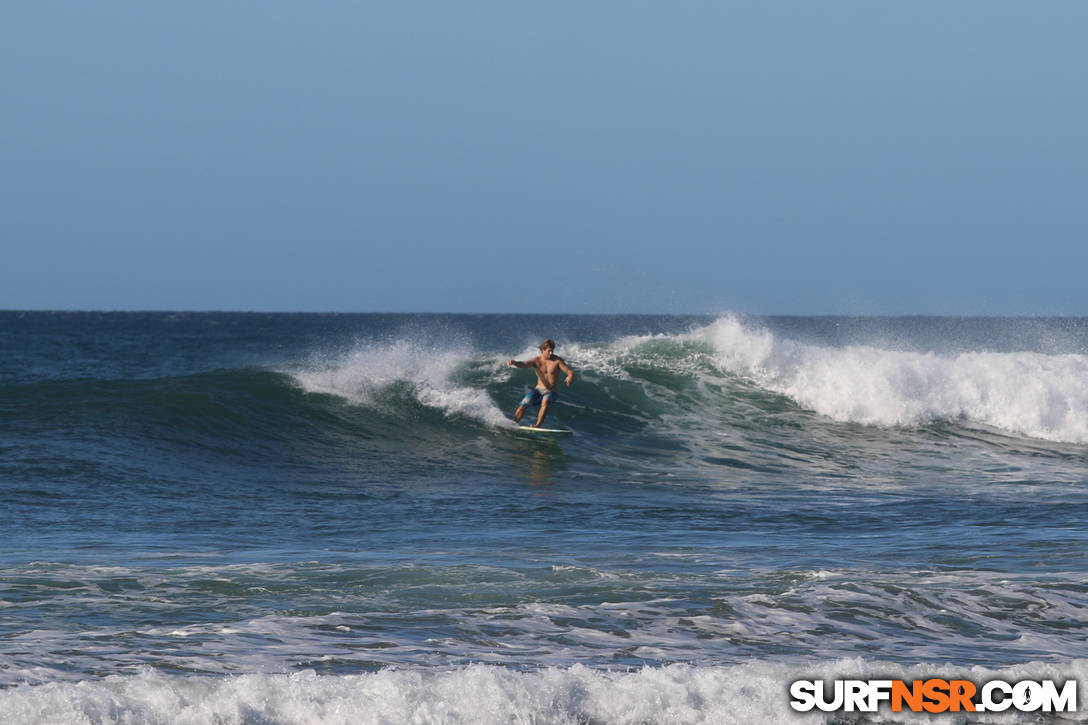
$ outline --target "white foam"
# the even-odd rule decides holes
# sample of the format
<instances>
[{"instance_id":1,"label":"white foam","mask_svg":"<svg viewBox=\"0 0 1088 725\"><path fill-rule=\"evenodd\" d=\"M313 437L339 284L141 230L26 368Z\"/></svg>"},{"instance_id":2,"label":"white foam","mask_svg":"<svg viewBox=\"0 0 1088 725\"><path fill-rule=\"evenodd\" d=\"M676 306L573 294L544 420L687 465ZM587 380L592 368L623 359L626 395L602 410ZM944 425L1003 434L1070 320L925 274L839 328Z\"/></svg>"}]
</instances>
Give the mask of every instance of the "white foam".
<instances>
[{"instance_id":1,"label":"white foam","mask_svg":"<svg viewBox=\"0 0 1088 725\"><path fill-rule=\"evenodd\" d=\"M745 376L767 389L787 396L801 405L836 420L886 426L915 425L938 419L964 419L1016 433L1049 440L1082 443L1088 442L1088 356L1076 354L1050 355L1032 352L974 352L951 355L890 350L871 346L828 347L783 339L731 317L725 317L688 335L711 345L720 369Z\"/></svg>"},{"instance_id":2,"label":"white foam","mask_svg":"<svg viewBox=\"0 0 1088 725\"><path fill-rule=\"evenodd\" d=\"M483 577L460 570L421 572L424 577L386 570L345 570L329 564L311 584L290 566L266 565L266 579L309 588L313 598L299 601L299 608L334 602L338 611L321 614L273 612L235 600L236 619L187 619L196 608L192 590L212 577L235 577L236 586L250 585L254 566L190 567L154 586L143 606L130 616L157 624L123 623L81 631L42 627L10 634L0 655L0 689L17 683L74 680L93 672L131 673L148 663L210 675L289 671L303 663L331 660L350 667L451 667L469 662L515 667L609 666L643 657L702 666L743 663L750 656L771 651L790 657L853 657L862 645L872 654L907 661L939 661L1001 645L990 656L1005 664L1054 654L1071 659L1088 653L1079 623L1086 606L1083 571L1050 571L1044 584L1029 576L991 571L942 572L913 569L879 572L849 569L784 572L777 569L715 572L688 581L697 595L694 602L677 589L672 573L648 578L647 573L563 564L540 569L540 574L567 593L567 598L488 606L478 603ZM58 611L70 607L142 606L128 593L111 592L89 580L84 588L55 588L49 604ZM451 599L466 596L475 601L418 609L418 585L443 587ZM339 582L368 580L381 573L383 592L349 595ZM133 572L142 582L155 582L159 574ZM82 572L74 567L64 575L80 581ZM644 599L649 590L662 596Z\"/></svg>"},{"instance_id":3,"label":"white foam","mask_svg":"<svg viewBox=\"0 0 1088 725\"><path fill-rule=\"evenodd\" d=\"M998 670L934 665L906 666L858 658L798 664L758 661L734 666L697 667L680 664L626 671L595 670L579 665L522 672L498 666L474 665L454 670L388 669L361 675L319 675L313 672L210 677L164 675L149 669L138 675L107 677L101 680L20 686L0 691L0 714L6 722L139 725L182 723L189 725L263 723L339 725L381 723L535 723L540 725L596 722L620 725L631 723L696 723L831 722L835 714L793 712L789 707L788 686L795 679L964 677L979 682L991 679L1077 679L1080 693L1088 677L1088 660L1060 664L1028 663ZM870 722L950 723L963 721L958 715L892 713L887 708L869 717ZM1010 712L985 716L980 722L1036 722L1036 714ZM1086 712L1081 697L1079 714Z\"/></svg>"},{"instance_id":4,"label":"white foam","mask_svg":"<svg viewBox=\"0 0 1088 725\"><path fill-rule=\"evenodd\" d=\"M464 415L491 425L509 425L507 418L482 388L459 384L454 380L468 361L464 345L439 346L411 340L400 339L390 343L365 345L344 354L313 361L304 368L286 371L307 392L335 395L356 404L371 407L382 407L382 392L398 384L405 384L421 404L439 410L448 415ZM491 360L491 378L501 379L503 361Z\"/></svg>"}]
</instances>

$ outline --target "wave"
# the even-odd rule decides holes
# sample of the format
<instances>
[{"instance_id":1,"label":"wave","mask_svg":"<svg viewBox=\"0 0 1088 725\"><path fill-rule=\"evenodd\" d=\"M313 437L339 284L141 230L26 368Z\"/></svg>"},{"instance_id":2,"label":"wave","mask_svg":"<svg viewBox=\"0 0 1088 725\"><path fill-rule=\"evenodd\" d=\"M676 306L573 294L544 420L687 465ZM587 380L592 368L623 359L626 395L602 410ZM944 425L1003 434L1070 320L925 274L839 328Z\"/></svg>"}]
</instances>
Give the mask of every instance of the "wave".
<instances>
[{"instance_id":1,"label":"wave","mask_svg":"<svg viewBox=\"0 0 1088 725\"><path fill-rule=\"evenodd\" d=\"M920 426L936 421L967 422L988 426L1009 433L1057 442L1088 443L1088 355L980 351L949 354L899 350L859 344L835 346L804 342L774 334L763 327L728 316L683 334L629 337L604 346L580 346L574 360L604 377L630 381L634 369L644 381L648 370L680 377L703 387L702 396L692 404L720 406L738 403L738 381L782 396L802 408L837 421L884 427ZM773 401L763 400L763 407L773 407ZM722 398L723 389L733 394Z\"/></svg>"},{"instance_id":2,"label":"wave","mask_svg":"<svg viewBox=\"0 0 1088 725\"><path fill-rule=\"evenodd\" d=\"M342 355L318 358L288 372L304 391L338 396L353 403L394 415L402 414L403 392L407 393L423 406L441 411L451 417L464 416L492 426L510 425L509 421L488 394L485 386L502 380L500 361L466 357L462 345L450 345L445 349L429 344L402 339L383 344L368 344Z\"/></svg>"},{"instance_id":3,"label":"wave","mask_svg":"<svg viewBox=\"0 0 1088 725\"><path fill-rule=\"evenodd\" d=\"M716 448L736 430L783 444L797 427L816 428L829 422L884 428L918 428L935 422L986 427L1003 434L1073 444L1088 443L1088 355L1073 353L902 350L863 344L835 345L797 339L749 321L727 316L683 332L566 343L561 351L577 372L575 387L563 391L553 419L603 448L648 456L655 450ZM504 365L510 354L480 350L464 340L409 337L367 343L273 367L224 369L173 377L110 380L94 378L51 380L0 386L0 424L9 419L25 429L77 426L80 439L129 435L239 451L241 456L289 441L295 449L308 442L332 448L347 441L392 441L421 448L513 425L509 416L533 375ZM751 446L736 439L728 457L751 467ZM515 356L523 358L534 353L530 345ZM722 449L710 456L722 460Z\"/></svg>"},{"instance_id":4,"label":"wave","mask_svg":"<svg viewBox=\"0 0 1088 725\"><path fill-rule=\"evenodd\" d=\"M787 396L799 404L835 420L886 426L918 425L935 420L965 419L1014 433L1048 440L1081 443L1088 442L1088 356L1077 354L1050 355L1032 352L973 352L950 355L889 350L859 344L835 348L782 340L763 330L752 329L733 318L724 318L692 334L713 346L718 364L724 369L744 375L766 388Z\"/></svg>"},{"instance_id":5,"label":"wave","mask_svg":"<svg viewBox=\"0 0 1088 725\"><path fill-rule=\"evenodd\" d=\"M980 351L952 353L906 351L859 344L832 346L794 340L729 315L685 333L626 337L610 342L569 344L563 352L575 369L590 375L572 396L581 413L592 412L609 421L602 425L579 415L590 428L601 432L626 420L674 428L698 423L708 409L753 404L764 411L780 408L777 396L834 421L882 427L917 427L937 421L970 422L1013 434L1057 442L1088 443L1088 355ZM463 416L488 426L509 425L509 419L496 401L505 400L512 409L521 384L531 382L532 376L505 368L505 358L453 345L451 350L400 339L392 343L360 349L291 374L304 390L337 395L360 405L380 406L382 392L404 384L419 403L450 416Z\"/></svg>"},{"instance_id":6,"label":"wave","mask_svg":"<svg viewBox=\"0 0 1088 725\"><path fill-rule=\"evenodd\" d=\"M12 722L118 723L263 724L322 725L404 722L481 723L526 722L561 725L577 723L684 723L821 722L841 721L841 716L814 711L801 716L789 708L788 686L797 679L865 678L890 679L965 678L973 681L1034 679L1077 680L1081 693L1088 678L1088 660L1079 660L1064 664L1030 663L999 669L927 665L906 666L858 658L802 664L756 661L736 666L697 667L680 664L626 671L594 670L581 665L524 672L490 665L473 665L454 670L388 669L361 675L320 675L310 670L291 674L252 674L223 677L167 675L149 668L137 676L109 676L101 680L14 687L0 692L0 712ZM886 709L864 717L851 716L850 722L960 722L960 715L893 713ZM987 722L1038 723L1038 713L1010 711L986 718Z\"/></svg>"}]
</instances>

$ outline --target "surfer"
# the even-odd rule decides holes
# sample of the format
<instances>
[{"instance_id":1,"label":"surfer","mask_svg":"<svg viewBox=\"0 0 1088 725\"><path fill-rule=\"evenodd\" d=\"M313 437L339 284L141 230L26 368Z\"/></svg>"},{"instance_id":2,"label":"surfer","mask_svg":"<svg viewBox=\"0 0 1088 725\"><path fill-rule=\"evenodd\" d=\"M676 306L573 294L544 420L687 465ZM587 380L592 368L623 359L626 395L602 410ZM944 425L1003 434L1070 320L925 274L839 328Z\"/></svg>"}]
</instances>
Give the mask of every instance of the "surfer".
<instances>
[{"instance_id":1,"label":"surfer","mask_svg":"<svg viewBox=\"0 0 1088 725\"><path fill-rule=\"evenodd\" d=\"M539 345L540 355L524 362L512 359L506 364L520 368L533 368L537 377L537 385L524 396L514 414L514 422L520 422L527 406L539 403L540 407L536 422L532 427L540 427L547 414L550 403L558 399L557 388L560 370L566 375L565 384L570 387L575 374L562 358L554 354L555 344L552 339L546 339Z\"/></svg>"}]
</instances>

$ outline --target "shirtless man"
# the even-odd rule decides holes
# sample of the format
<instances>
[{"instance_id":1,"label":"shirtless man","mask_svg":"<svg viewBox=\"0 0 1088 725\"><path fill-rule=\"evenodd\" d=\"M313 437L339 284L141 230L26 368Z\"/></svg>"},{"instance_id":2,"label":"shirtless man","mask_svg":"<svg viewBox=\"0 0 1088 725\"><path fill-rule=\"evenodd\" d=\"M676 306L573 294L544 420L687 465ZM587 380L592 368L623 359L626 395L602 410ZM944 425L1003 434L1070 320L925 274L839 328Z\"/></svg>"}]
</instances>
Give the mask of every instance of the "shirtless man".
<instances>
[{"instance_id":1,"label":"shirtless man","mask_svg":"<svg viewBox=\"0 0 1088 725\"><path fill-rule=\"evenodd\" d=\"M524 362L512 359L506 364L520 368L533 368L537 377L537 386L525 395L514 413L514 421L520 422L527 406L540 402L540 407L537 419L533 427L540 427L547 414L550 403L558 399L557 387L560 370L566 374L566 385L570 386L573 380L574 373L564 360L554 354L555 342L548 338L539 345L542 354Z\"/></svg>"}]
</instances>

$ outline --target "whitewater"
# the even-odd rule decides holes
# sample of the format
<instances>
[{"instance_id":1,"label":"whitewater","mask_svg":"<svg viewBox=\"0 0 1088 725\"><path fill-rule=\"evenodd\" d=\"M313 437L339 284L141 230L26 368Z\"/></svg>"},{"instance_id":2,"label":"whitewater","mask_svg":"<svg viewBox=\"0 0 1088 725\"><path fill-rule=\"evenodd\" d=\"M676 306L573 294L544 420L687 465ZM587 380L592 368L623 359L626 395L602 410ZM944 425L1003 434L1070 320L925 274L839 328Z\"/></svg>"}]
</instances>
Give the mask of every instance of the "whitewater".
<instances>
[{"instance_id":1,"label":"whitewater","mask_svg":"<svg viewBox=\"0 0 1088 725\"><path fill-rule=\"evenodd\" d=\"M1077 318L754 318L740 317L0 312L0 721L15 723L246 723L431 722L635 723L843 722L829 714L791 712L786 691L794 679L861 677L1079 680L1083 698L1088 664L1088 320ZM546 336L577 373L548 420L576 432L563 443L529 441L510 435L510 415L533 375L504 365L531 356ZM963 718L883 712L849 722L964 722ZM1038 722L1030 712L981 715L969 722Z\"/></svg>"}]
</instances>

